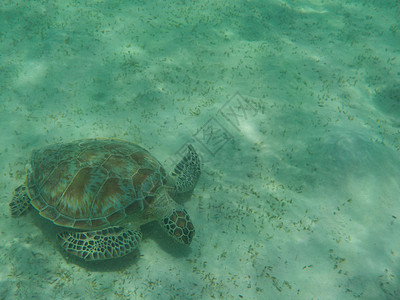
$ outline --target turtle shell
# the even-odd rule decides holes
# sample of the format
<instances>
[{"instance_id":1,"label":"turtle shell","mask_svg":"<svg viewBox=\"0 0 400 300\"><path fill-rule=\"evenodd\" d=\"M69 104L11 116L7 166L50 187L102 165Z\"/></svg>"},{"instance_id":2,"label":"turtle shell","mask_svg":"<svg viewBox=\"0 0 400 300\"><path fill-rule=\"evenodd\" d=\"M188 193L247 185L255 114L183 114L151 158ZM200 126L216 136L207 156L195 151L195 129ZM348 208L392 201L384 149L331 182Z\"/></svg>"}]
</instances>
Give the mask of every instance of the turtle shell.
<instances>
[{"instance_id":1,"label":"turtle shell","mask_svg":"<svg viewBox=\"0 0 400 300\"><path fill-rule=\"evenodd\" d=\"M79 229L90 229L103 228L119 222L128 215L136 214L140 215L153 201L155 191L166 182L166 172L159 162L146 150L135 144L123 141L108 139L91 139L62 144L51 145L33 152L31 158L31 166L27 176L27 186L32 205L39 211L41 216L52 221L57 225Z\"/></svg>"}]
</instances>

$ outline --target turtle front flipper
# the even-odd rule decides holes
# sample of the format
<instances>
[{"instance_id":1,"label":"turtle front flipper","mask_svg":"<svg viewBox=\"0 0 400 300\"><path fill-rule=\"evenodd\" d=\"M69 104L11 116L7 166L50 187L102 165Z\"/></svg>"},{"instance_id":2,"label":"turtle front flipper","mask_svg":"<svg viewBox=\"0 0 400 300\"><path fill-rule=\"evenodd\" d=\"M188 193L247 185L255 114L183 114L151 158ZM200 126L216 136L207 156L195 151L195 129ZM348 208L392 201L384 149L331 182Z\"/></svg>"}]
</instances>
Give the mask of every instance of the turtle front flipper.
<instances>
[{"instance_id":1,"label":"turtle front flipper","mask_svg":"<svg viewBox=\"0 0 400 300\"><path fill-rule=\"evenodd\" d=\"M184 193L193 190L196 184L201 173L200 168L200 160L198 155L192 145L188 144L188 151L179 163L178 163L170 174L170 175L175 182L175 188L177 193Z\"/></svg>"},{"instance_id":2,"label":"turtle front flipper","mask_svg":"<svg viewBox=\"0 0 400 300\"><path fill-rule=\"evenodd\" d=\"M138 231L127 230L121 227L110 227L101 230L85 232L62 232L57 235L59 241L61 245L66 251L87 261L112 259L124 256L133 251L138 245L143 235Z\"/></svg>"},{"instance_id":3,"label":"turtle front flipper","mask_svg":"<svg viewBox=\"0 0 400 300\"><path fill-rule=\"evenodd\" d=\"M13 198L9 204L11 211L11 215L14 216L19 216L23 214L27 209L29 206L30 200L27 194L25 185L20 185L15 189Z\"/></svg>"}]
</instances>

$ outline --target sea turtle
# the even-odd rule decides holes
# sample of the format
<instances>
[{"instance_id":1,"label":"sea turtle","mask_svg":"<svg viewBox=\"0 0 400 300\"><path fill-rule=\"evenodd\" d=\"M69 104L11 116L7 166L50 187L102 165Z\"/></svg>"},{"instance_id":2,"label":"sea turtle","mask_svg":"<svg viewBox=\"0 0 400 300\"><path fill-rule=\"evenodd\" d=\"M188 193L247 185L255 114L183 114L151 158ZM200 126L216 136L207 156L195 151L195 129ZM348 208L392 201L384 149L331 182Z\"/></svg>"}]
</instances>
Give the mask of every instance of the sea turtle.
<instances>
[{"instance_id":1,"label":"sea turtle","mask_svg":"<svg viewBox=\"0 0 400 300\"><path fill-rule=\"evenodd\" d=\"M10 205L12 215L19 216L31 205L45 218L59 226L71 228L70 231L61 232L57 236L61 245L66 251L87 261L100 260L122 257L137 247L142 237L139 226L156 219L171 237L180 243L190 245L195 232L193 224L186 210L173 200L174 195L185 193L194 189L200 175L200 163L198 155L192 146L188 144L188 152L168 176L163 167L147 150L133 143L112 139L86 139L63 144L50 145L32 152L25 183L16 189Z\"/></svg>"}]
</instances>

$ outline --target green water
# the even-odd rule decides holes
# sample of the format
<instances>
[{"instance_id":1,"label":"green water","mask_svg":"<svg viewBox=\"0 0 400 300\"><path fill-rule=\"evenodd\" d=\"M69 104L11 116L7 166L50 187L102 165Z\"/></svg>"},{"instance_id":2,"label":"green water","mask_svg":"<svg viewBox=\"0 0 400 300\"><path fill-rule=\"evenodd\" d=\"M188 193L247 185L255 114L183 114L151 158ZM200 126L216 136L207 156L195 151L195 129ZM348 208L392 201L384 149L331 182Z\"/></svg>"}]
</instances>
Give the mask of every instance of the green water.
<instances>
[{"instance_id":1,"label":"green water","mask_svg":"<svg viewBox=\"0 0 400 300\"><path fill-rule=\"evenodd\" d=\"M271 0L239 1L4 1L0 2L0 202L2 214L0 221L0 299L399 299L400 211L400 1ZM47 145L97 137L121 139L139 144L150 151L168 170L172 170L183 154L188 143L193 145L203 161L202 174L193 194L181 199L197 230L190 247L181 246L168 237L155 222L142 226L143 239L136 251L120 259L87 263L67 255L56 241L54 225L42 218L32 208L20 218L11 218L9 205L14 189L23 182L31 151Z\"/></svg>"}]
</instances>

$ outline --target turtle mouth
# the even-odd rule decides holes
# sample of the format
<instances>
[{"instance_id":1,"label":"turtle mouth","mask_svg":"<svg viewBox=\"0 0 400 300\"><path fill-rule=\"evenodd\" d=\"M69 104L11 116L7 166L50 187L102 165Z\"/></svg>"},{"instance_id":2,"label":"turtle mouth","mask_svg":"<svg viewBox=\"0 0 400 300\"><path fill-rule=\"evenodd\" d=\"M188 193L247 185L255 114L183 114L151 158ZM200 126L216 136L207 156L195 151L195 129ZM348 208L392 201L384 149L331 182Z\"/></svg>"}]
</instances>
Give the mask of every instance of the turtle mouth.
<instances>
[{"instance_id":1,"label":"turtle mouth","mask_svg":"<svg viewBox=\"0 0 400 300\"><path fill-rule=\"evenodd\" d=\"M193 223L191 221L189 216L185 209L181 210L176 210L172 212L169 216L163 218L163 224L169 235L173 237L178 242L186 245L190 245L194 236L195 232Z\"/></svg>"}]
</instances>

